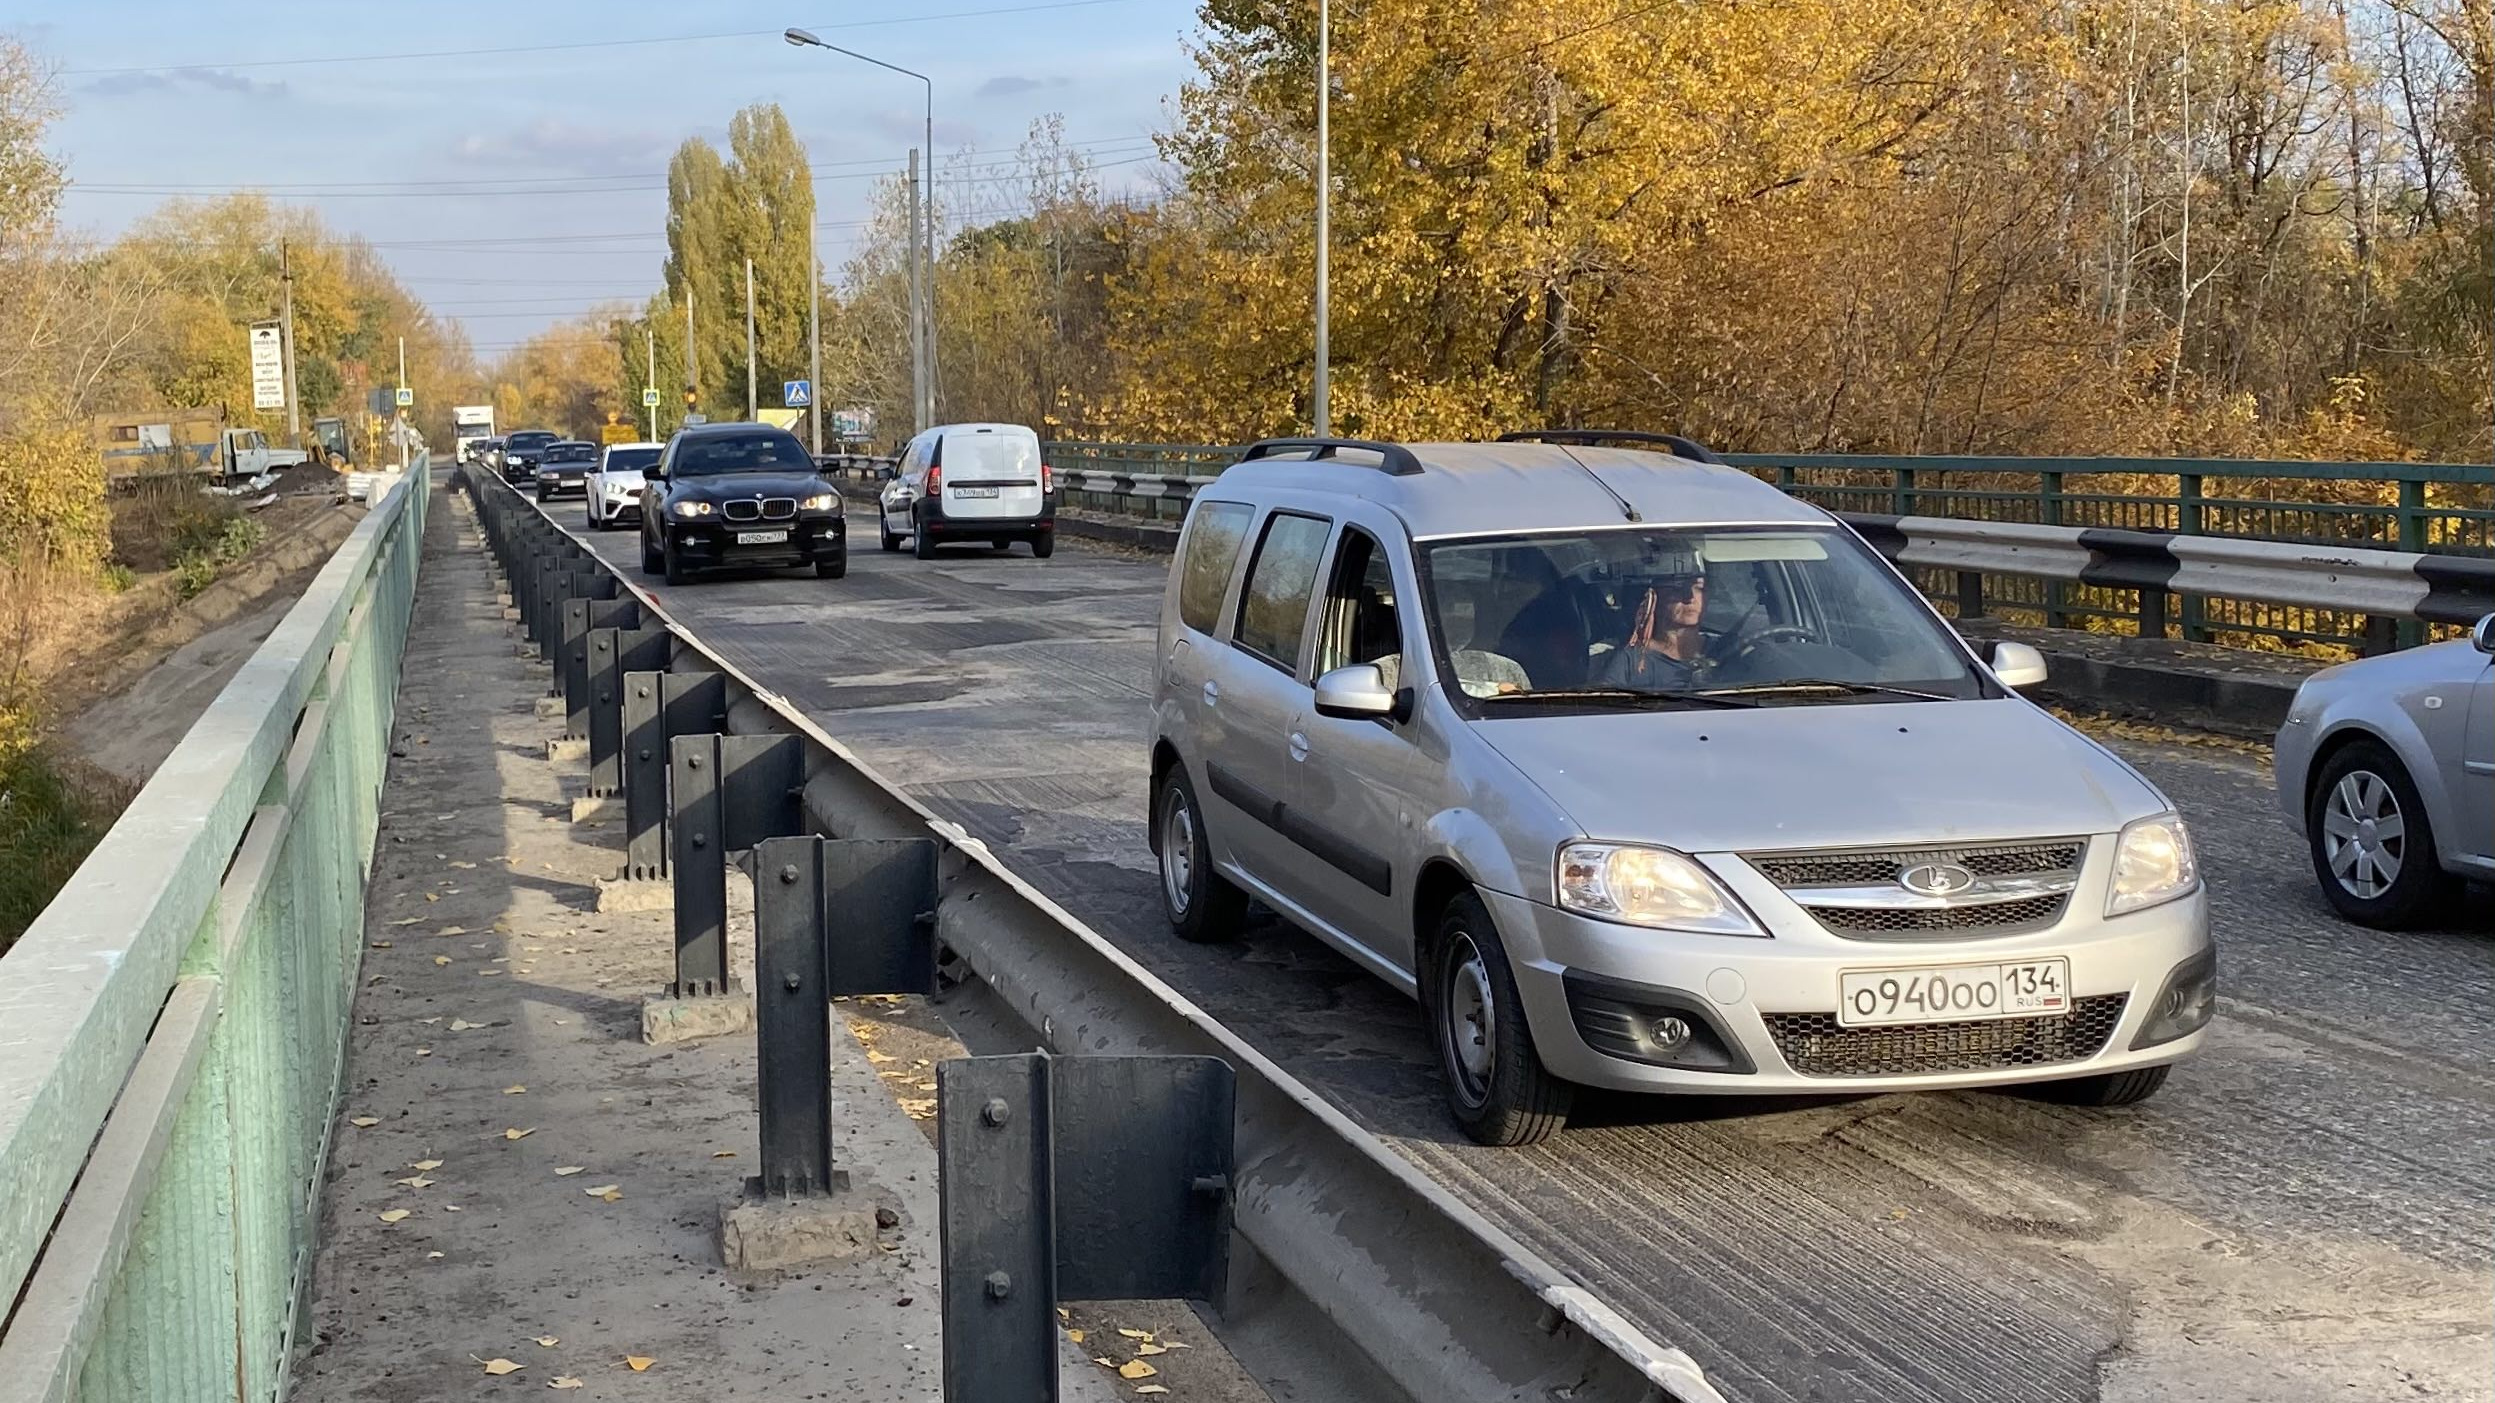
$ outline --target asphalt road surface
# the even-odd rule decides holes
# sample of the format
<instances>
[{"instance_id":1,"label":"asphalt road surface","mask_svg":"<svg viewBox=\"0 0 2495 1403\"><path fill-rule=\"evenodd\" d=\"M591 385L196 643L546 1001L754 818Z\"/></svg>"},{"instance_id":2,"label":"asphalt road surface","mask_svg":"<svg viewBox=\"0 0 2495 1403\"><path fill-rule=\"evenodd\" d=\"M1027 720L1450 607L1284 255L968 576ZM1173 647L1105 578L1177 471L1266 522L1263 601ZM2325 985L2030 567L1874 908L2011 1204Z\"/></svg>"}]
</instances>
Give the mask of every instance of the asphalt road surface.
<instances>
[{"instance_id":1,"label":"asphalt road surface","mask_svg":"<svg viewBox=\"0 0 2495 1403\"><path fill-rule=\"evenodd\" d=\"M1151 651L1165 562L1069 542L1053 561L964 549L925 563L875 551L871 532L844 582L784 572L655 589L668 612L917 796L985 839L1024 875L1663 1342L1689 1350L1733 1400L2244 1400L2487 1399L2495 1234L2495 902L2441 931L2386 936L2340 923L2322 903L2257 754L2178 744L2115 742L2177 801L2195 828L2213 892L2225 995L2210 1048L2147 1104L2115 1111L2072 1109L1989 1092L1773 1101L1586 1097L1567 1132L1528 1150L1487 1150L1461 1138L1444 1114L1416 1008L1312 939L1269 919L1235 947L1188 947L1165 930L1144 835ZM622 570L637 569L632 533L589 538Z\"/></svg>"}]
</instances>

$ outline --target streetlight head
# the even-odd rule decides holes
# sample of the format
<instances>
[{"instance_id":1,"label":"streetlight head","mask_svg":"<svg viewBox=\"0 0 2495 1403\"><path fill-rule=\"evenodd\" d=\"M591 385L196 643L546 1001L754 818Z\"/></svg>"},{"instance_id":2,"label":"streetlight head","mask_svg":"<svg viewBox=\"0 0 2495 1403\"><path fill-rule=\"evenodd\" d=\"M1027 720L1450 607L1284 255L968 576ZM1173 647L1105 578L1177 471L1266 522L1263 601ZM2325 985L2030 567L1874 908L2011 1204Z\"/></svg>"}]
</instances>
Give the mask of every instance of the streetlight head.
<instances>
[{"instance_id":1,"label":"streetlight head","mask_svg":"<svg viewBox=\"0 0 2495 1403\"><path fill-rule=\"evenodd\" d=\"M822 41L810 31L799 28L790 28L784 31L784 40L792 46L824 46Z\"/></svg>"}]
</instances>

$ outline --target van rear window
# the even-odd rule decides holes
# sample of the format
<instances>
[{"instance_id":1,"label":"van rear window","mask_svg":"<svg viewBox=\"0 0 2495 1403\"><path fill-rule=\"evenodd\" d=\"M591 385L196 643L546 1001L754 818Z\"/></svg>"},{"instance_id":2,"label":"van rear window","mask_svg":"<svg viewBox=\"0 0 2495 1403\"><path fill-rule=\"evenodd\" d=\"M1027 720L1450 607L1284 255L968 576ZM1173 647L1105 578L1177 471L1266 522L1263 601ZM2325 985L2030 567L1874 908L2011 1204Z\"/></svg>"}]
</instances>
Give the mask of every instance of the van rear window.
<instances>
[{"instance_id":1,"label":"van rear window","mask_svg":"<svg viewBox=\"0 0 2495 1403\"><path fill-rule=\"evenodd\" d=\"M957 433L944 436L940 459L947 478L954 481L1000 479L1038 481L1040 458L1036 441L1021 434L979 433Z\"/></svg>"}]
</instances>

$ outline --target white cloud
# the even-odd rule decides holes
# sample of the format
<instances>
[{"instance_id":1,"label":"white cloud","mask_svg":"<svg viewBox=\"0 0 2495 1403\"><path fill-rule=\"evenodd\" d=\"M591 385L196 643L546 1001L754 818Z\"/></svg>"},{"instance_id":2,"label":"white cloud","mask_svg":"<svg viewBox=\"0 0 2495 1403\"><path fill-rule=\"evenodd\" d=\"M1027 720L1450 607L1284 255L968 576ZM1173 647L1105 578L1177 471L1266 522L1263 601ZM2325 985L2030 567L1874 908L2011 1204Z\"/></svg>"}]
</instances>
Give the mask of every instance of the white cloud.
<instances>
[{"instance_id":1,"label":"white cloud","mask_svg":"<svg viewBox=\"0 0 2495 1403\"><path fill-rule=\"evenodd\" d=\"M252 97L272 97L285 95L291 90L285 81L255 79L227 68L183 68L110 74L82 86L80 92L101 97L116 97L155 92L219 92Z\"/></svg>"},{"instance_id":2,"label":"white cloud","mask_svg":"<svg viewBox=\"0 0 2495 1403\"><path fill-rule=\"evenodd\" d=\"M550 118L541 118L516 131L465 135L454 145L455 154L466 163L553 168L569 173L589 175L639 174L663 170L674 144L658 133L576 125Z\"/></svg>"}]
</instances>

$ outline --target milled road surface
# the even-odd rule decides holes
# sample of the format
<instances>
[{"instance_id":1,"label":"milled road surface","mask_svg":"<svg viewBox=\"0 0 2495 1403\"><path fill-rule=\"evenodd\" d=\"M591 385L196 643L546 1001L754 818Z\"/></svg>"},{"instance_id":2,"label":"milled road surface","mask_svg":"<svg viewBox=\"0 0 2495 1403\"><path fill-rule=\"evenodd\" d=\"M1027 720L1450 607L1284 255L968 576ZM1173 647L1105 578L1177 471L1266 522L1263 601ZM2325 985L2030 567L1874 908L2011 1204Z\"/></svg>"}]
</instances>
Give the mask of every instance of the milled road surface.
<instances>
[{"instance_id":1,"label":"milled road surface","mask_svg":"<svg viewBox=\"0 0 2495 1403\"><path fill-rule=\"evenodd\" d=\"M1690 1351L1734 1400L2243 1400L2487 1399L2495 1214L2495 915L2482 904L2453 929L2387 936L2339 923L2319 901L2295 835L2276 811L2263 757L2202 747L2116 742L2178 801L2198 834L2213 893L2226 995L2209 1050L2144 1106L2099 1112L1980 1092L1756 1102L1588 1097L1568 1131L1529 1150L1486 1150L1459 1137L1442 1111L1416 1008L1314 940L1272 921L1226 949L1184 946L1162 924L1143 832L1152 640L1166 563L1069 543L1052 562L963 550L926 563L863 549L844 582L780 573L665 588L639 575L631 534L587 539L731 661L817 719L886 775L986 840L1023 874L1664 1342Z\"/></svg>"}]
</instances>

